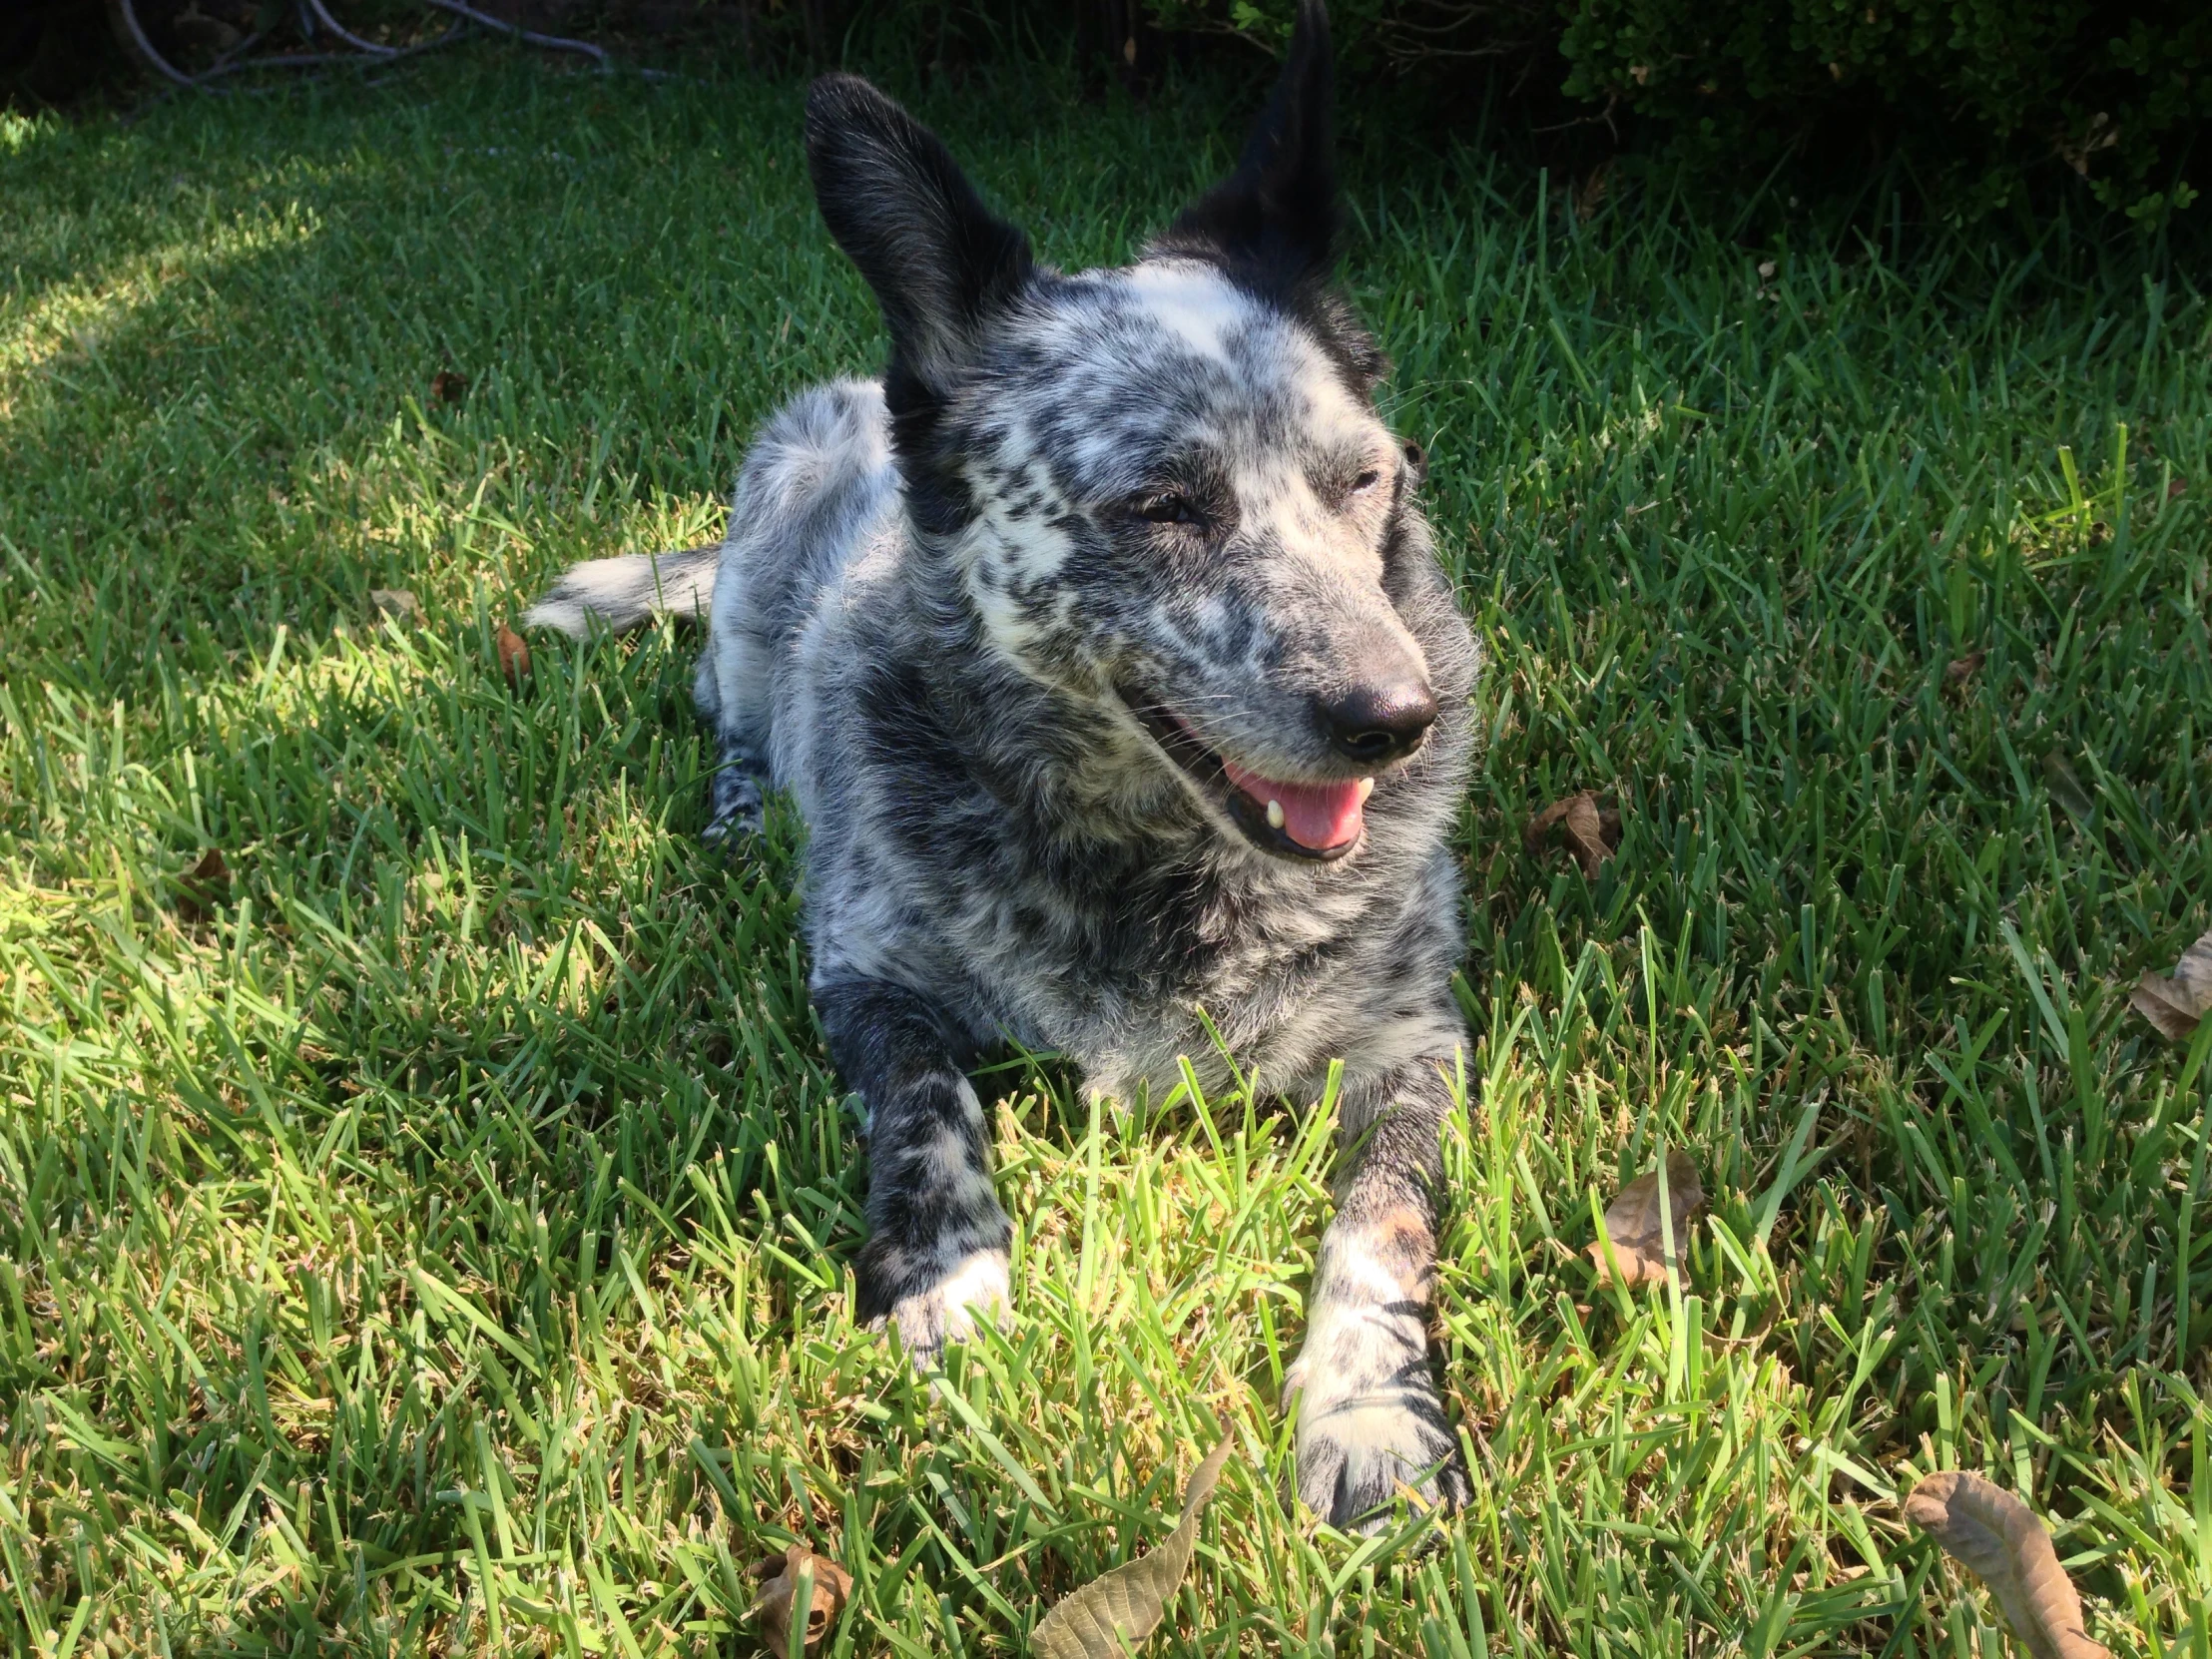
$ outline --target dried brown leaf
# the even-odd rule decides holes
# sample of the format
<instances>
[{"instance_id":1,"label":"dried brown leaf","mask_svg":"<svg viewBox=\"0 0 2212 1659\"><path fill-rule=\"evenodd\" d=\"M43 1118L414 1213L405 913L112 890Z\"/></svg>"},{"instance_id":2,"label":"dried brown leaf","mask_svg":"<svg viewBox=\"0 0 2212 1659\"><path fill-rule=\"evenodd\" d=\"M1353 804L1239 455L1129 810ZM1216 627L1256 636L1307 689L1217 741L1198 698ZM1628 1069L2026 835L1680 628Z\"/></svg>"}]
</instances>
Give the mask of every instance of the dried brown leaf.
<instances>
[{"instance_id":1,"label":"dried brown leaf","mask_svg":"<svg viewBox=\"0 0 2212 1659\"><path fill-rule=\"evenodd\" d=\"M403 622L418 620L421 614L421 606L413 591L402 589L376 589L369 591L368 598L371 608L377 615Z\"/></svg>"},{"instance_id":2,"label":"dried brown leaf","mask_svg":"<svg viewBox=\"0 0 2212 1659\"><path fill-rule=\"evenodd\" d=\"M1984 649L1976 648L1951 661L1945 668L1944 677L1947 684L1954 686L1961 685L1977 674L1985 661L1986 653Z\"/></svg>"},{"instance_id":3,"label":"dried brown leaf","mask_svg":"<svg viewBox=\"0 0 2212 1659\"><path fill-rule=\"evenodd\" d=\"M1571 200L1575 217L1579 222L1588 222L1604 202L1609 192L1614 166L1611 158L1599 163L1573 191Z\"/></svg>"},{"instance_id":4,"label":"dried brown leaf","mask_svg":"<svg viewBox=\"0 0 2212 1659\"><path fill-rule=\"evenodd\" d=\"M757 1632L763 1643L780 1656L790 1651L793 1621L801 1579L811 1568L812 1588L806 1615L805 1645L811 1647L824 1638L850 1595L853 1584L849 1574L830 1558L812 1553L804 1545L793 1543L782 1558L772 1558L754 1564L751 1575L768 1580L748 1616L758 1621Z\"/></svg>"},{"instance_id":5,"label":"dried brown leaf","mask_svg":"<svg viewBox=\"0 0 2212 1659\"><path fill-rule=\"evenodd\" d=\"M511 686L518 688L531 673L531 660L527 643L509 626L502 623L497 632L497 654L502 671Z\"/></svg>"},{"instance_id":6,"label":"dried brown leaf","mask_svg":"<svg viewBox=\"0 0 2212 1659\"><path fill-rule=\"evenodd\" d=\"M192 868L180 880L179 912L189 920L198 921L206 920L216 907L228 897L232 879L227 861L220 847L208 847Z\"/></svg>"},{"instance_id":7,"label":"dried brown leaf","mask_svg":"<svg viewBox=\"0 0 2212 1659\"><path fill-rule=\"evenodd\" d=\"M2172 1042L2190 1041L2202 1016L2212 1009L2212 930L2206 932L2183 953L2171 977L2145 972L2129 995L2131 1006Z\"/></svg>"},{"instance_id":8,"label":"dried brown leaf","mask_svg":"<svg viewBox=\"0 0 2212 1659\"><path fill-rule=\"evenodd\" d=\"M437 403L449 406L457 404L465 397L469 384L466 377L451 369L440 369L433 377L431 384L431 395Z\"/></svg>"},{"instance_id":9,"label":"dried brown leaf","mask_svg":"<svg viewBox=\"0 0 2212 1659\"><path fill-rule=\"evenodd\" d=\"M1603 862L1617 849L1621 838L1621 817L1616 809L1600 809L1595 792L1584 791L1549 805L1532 820L1524 832L1524 846L1532 853L1539 852L1554 832L1574 856L1588 879L1595 879Z\"/></svg>"},{"instance_id":10,"label":"dried brown leaf","mask_svg":"<svg viewBox=\"0 0 2212 1659\"><path fill-rule=\"evenodd\" d=\"M1688 1220L1703 1205L1704 1195L1697 1168L1685 1152L1673 1151L1666 1158L1667 1204L1662 1208L1657 1170L1628 1182L1605 1212L1603 1226L1626 1288L1667 1281L1665 1218L1671 1214L1671 1229L1678 1261L1688 1251ZM1610 1282L1611 1272L1602 1238L1585 1247L1595 1264L1600 1285Z\"/></svg>"},{"instance_id":11,"label":"dried brown leaf","mask_svg":"<svg viewBox=\"0 0 2212 1659\"><path fill-rule=\"evenodd\" d=\"M1200 1513L1214 1489L1232 1442L1226 1437L1199 1466L1187 1487L1182 1515L1173 1533L1155 1549L1080 1586L1056 1603L1031 1633L1032 1652L1040 1659L1122 1659L1152 1633L1164 1616L1167 1603L1183 1580L1195 1542Z\"/></svg>"},{"instance_id":12,"label":"dried brown leaf","mask_svg":"<svg viewBox=\"0 0 2212 1659\"><path fill-rule=\"evenodd\" d=\"M2087 1637L2078 1596L2057 1558L2050 1536L2038 1518L2019 1498L1968 1472L1947 1471L1923 1478L1908 1496L1905 1513L1987 1585L2015 1636L2038 1659L2111 1659L2107 1650Z\"/></svg>"}]
</instances>

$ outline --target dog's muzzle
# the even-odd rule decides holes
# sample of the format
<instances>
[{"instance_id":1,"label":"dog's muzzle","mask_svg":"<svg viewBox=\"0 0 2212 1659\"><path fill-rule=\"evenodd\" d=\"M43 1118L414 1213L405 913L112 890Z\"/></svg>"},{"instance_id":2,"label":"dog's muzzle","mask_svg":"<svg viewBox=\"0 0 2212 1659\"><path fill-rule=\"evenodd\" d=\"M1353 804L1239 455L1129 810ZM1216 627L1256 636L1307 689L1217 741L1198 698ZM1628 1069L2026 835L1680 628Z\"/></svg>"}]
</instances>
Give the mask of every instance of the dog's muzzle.
<instances>
[{"instance_id":1,"label":"dog's muzzle","mask_svg":"<svg viewBox=\"0 0 2212 1659\"><path fill-rule=\"evenodd\" d=\"M1323 862L1340 859L1356 847L1365 829L1364 808L1376 785L1372 776L1326 781L1277 780L1247 768L1208 748L1189 726L1159 702L1122 692L1123 701L1169 758L1209 795L1254 845L1280 856ZM1405 739L1393 733L1377 750L1384 765L1408 752ZM1409 742L1413 748L1434 718L1433 699ZM1371 717L1359 730L1364 733L1382 729Z\"/></svg>"}]
</instances>

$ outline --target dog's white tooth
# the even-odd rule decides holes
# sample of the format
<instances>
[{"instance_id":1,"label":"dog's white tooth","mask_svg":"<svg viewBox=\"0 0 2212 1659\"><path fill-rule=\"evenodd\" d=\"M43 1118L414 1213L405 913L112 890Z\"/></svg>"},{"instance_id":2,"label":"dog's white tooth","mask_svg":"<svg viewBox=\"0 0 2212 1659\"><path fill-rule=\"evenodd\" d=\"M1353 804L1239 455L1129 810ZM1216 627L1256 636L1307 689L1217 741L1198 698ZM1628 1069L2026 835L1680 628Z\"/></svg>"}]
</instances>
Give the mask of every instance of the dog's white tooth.
<instances>
[{"instance_id":1,"label":"dog's white tooth","mask_svg":"<svg viewBox=\"0 0 2212 1659\"><path fill-rule=\"evenodd\" d=\"M1286 821L1285 812L1279 800L1271 800L1267 803L1266 814L1270 827L1276 830L1282 830Z\"/></svg>"},{"instance_id":2,"label":"dog's white tooth","mask_svg":"<svg viewBox=\"0 0 2212 1659\"><path fill-rule=\"evenodd\" d=\"M1364 804L1372 795L1376 786L1374 778L1365 778L1360 781L1358 794Z\"/></svg>"}]
</instances>

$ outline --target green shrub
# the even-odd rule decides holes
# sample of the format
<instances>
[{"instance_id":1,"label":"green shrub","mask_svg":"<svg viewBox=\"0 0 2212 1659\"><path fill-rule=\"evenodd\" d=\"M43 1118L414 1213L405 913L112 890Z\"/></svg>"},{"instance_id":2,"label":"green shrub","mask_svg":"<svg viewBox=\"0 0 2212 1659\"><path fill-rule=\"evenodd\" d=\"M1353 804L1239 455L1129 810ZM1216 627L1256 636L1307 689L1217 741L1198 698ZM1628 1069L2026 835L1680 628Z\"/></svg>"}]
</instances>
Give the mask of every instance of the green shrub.
<instances>
[{"instance_id":1,"label":"green shrub","mask_svg":"<svg viewBox=\"0 0 2212 1659\"><path fill-rule=\"evenodd\" d=\"M1665 143L1701 159L1763 166L1824 147L1899 156L1948 218L1970 218L2010 202L2040 173L2077 173L2099 202L2155 223L2195 198L2178 173L2196 126L2212 113L2212 4L2199 0L1342 0L1334 7L1342 61L1353 78L1376 74L1469 81L1481 60L1516 57L1541 70L1564 62L1564 92L1609 117L1651 124ZM1147 0L1148 11L1163 30L1233 30L1267 40L1286 36L1294 0Z\"/></svg>"},{"instance_id":2,"label":"green shrub","mask_svg":"<svg viewBox=\"0 0 2212 1659\"><path fill-rule=\"evenodd\" d=\"M1570 68L1566 91L1660 121L1692 144L1762 159L1817 132L1869 121L1898 135L1958 214L2002 204L2037 164L2063 164L2087 180L2100 202L2155 219L2186 205L2195 193L2171 174L2193 126L2212 111L2212 9L2195 0L2126 4L2070 0L1576 0L1559 43Z\"/></svg>"}]
</instances>

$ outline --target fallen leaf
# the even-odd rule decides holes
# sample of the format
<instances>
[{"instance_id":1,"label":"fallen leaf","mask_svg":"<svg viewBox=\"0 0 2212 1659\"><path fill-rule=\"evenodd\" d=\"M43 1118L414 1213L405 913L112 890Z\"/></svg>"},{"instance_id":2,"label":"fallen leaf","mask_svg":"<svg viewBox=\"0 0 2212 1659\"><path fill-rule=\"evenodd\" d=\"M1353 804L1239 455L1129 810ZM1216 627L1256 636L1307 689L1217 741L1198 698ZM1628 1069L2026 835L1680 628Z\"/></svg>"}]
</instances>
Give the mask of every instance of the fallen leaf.
<instances>
[{"instance_id":1,"label":"fallen leaf","mask_svg":"<svg viewBox=\"0 0 2212 1659\"><path fill-rule=\"evenodd\" d=\"M1945 667L1944 676L1946 683L1954 686L1962 684L1978 673L1986 658L1985 649L1976 648L1953 660Z\"/></svg>"},{"instance_id":2,"label":"fallen leaf","mask_svg":"<svg viewBox=\"0 0 2212 1659\"><path fill-rule=\"evenodd\" d=\"M466 377L450 369L440 369L433 377L431 384L432 398L439 403L448 406L457 404L466 396L469 383Z\"/></svg>"},{"instance_id":3,"label":"fallen leaf","mask_svg":"<svg viewBox=\"0 0 2212 1659\"><path fill-rule=\"evenodd\" d=\"M497 632L497 650L499 662L503 673L511 685L518 688L531 671L531 658L526 642L510 627L503 622Z\"/></svg>"},{"instance_id":4,"label":"fallen leaf","mask_svg":"<svg viewBox=\"0 0 2212 1659\"><path fill-rule=\"evenodd\" d=\"M1531 853L1538 852L1555 828L1587 878L1595 880L1604 861L1618 848L1621 838L1621 818L1617 810L1599 808L1595 793L1585 791L1549 805L1531 821L1524 832L1524 845Z\"/></svg>"},{"instance_id":5,"label":"fallen leaf","mask_svg":"<svg viewBox=\"0 0 2212 1659\"><path fill-rule=\"evenodd\" d=\"M811 1571L812 1587L806 1614L805 1645L811 1646L823 1639L852 1591L851 1576L830 1559L813 1553L797 1542L787 1548L784 1556L757 1562L751 1569L752 1576L768 1580L748 1616L758 1620L758 1634L763 1643L780 1656L790 1652L793 1618L802 1577Z\"/></svg>"},{"instance_id":6,"label":"fallen leaf","mask_svg":"<svg viewBox=\"0 0 2212 1659\"><path fill-rule=\"evenodd\" d=\"M1619 1193L1604 1214L1605 1237L1611 1240L1613 1258L1618 1262L1624 1286L1631 1288L1650 1283L1664 1283L1668 1274L1658 1171L1631 1180ZM1685 1152L1673 1151L1666 1158L1667 1204L1678 1259L1688 1251L1688 1219L1703 1205L1704 1195L1696 1166ZM1601 1238L1585 1248L1595 1264L1600 1285L1610 1282L1611 1270Z\"/></svg>"},{"instance_id":7,"label":"fallen leaf","mask_svg":"<svg viewBox=\"0 0 2212 1659\"><path fill-rule=\"evenodd\" d=\"M2145 972L2130 994L2130 1004L2168 1039L2180 1043L2190 1041L2202 1016L2212 1009L2212 931L2207 931L2183 953L2171 977Z\"/></svg>"},{"instance_id":8,"label":"fallen leaf","mask_svg":"<svg viewBox=\"0 0 2212 1659\"><path fill-rule=\"evenodd\" d=\"M403 589L377 589L369 591L368 598L372 610L378 615L405 622L419 619L421 612L420 602L412 591Z\"/></svg>"},{"instance_id":9,"label":"fallen leaf","mask_svg":"<svg viewBox=\"0 0 2212 1659\"><path fill-rule=\"evenodd\" d=\"M2077 1592L2058 1561L2049 1534L2034 1513L2014 1495L1971 1473L1947 1471L1921 1479L1906 1500L1905 1513L1987 1585L2015 1636L2038 1659L2111 1659L2107 1649L2087 1638Z\"/></svg>"},{"instance_id":10,"label":"fallen leaf","mask_svg":"<svg viewBox=\"0 0 2212 1659\"><path fill-rule=\"evenodd\" d=\"M2100 112L2092 117L2085 132L2077 137L2061 137L2054 145L2054 152L2080 175L2086 177L2089 171L2090 157L2115 145L2119 140L2120 128L2112 123L2108 113Z\"/></svg>"},{"instance_id":11,"label":"fallen leaf","mask_svg":"<svg viewBox=\"0 0 2212 1659\"><path fill-rule=\"evenodd\" d=\"M228 897L232 876L226 858L219 847L209 847L190 870L180 880L179 910L188 920L203 921Z\"/></svg>"},{"instance_id":12,"label":"fallen leaf","mask_svg":"<svg viewBox=\"0 0 2212 1659\"><path fill-rule=\"evenodd\" d=\"M1702 1333L1709 1349L1722 1353L1737 1349L1754 1349L1764 1341L1777 1324L1781 1305L1780 1299L1769 1299L1757 1321L1740 1336L1725 1336L1708 1328Z\"/></svg>"},{"instance_id":13,"label":"fallen leaf","mask_svg":"<svg viewBox=\"0 0 2212 1659\"><path fill-rule=\"evenodd\" d=\"M1586 223L1593 217L1608 195L1614 163L1609 159L1599 163L1573 193L1571 199L1576 220Z\"/></svg>"},{"instance_id":14,"label":"fallen leaf","mask_svg":"<svg viewBox=\"0 0 2212 1659\"><path fill-rule=\"evenodd\" d=\"M2177 498L2186 492L2187 486L2184 480L2176 478L2170 481L2167 488L2166 496L2169 501Z\"/></svg>"},{"instance_id":15,"label":"fallen leaf","mask_svg":"<svg viewBox=\"0 0 2212 1659\"><path fill-rule=\"evenodd\" d=\"M1164 1616L1166 1604L1183 1580L1195 1542L1200 1513L1215 1487L1232 1442L1226 1437L1198 1467L1187 1487L1181 1518L1172 1534L1155 1549L1082 1585L1055 1604L1032 1632L1032 1652L1041 1659L1122 1659L1153 1632Z\"/></svg>"},{"instance_id":16,"label":"fallen leaf","mask_svg":"<svg viewBox=\"0 0 2212 1659\"><path fill-rule=\"evenodd\" d=\"M2085 822L2094 815L2094 802L2085 786L2062 754L2053 749L2043 756L2041 766L2051 797L2077 822Z\"/></svg>"}]
</instances>

